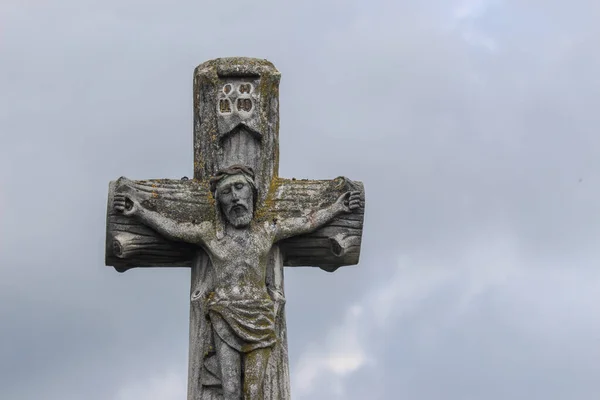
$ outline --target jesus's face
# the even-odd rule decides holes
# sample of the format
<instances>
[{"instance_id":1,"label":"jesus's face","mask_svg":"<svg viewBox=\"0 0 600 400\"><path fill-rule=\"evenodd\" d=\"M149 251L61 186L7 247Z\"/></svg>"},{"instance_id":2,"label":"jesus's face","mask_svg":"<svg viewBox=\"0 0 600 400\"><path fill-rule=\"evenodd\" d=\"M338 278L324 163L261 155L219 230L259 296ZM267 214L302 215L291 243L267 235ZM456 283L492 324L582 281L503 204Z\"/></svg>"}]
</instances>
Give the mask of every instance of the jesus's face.
<instances>
[{"instance_id":1,"label":"jesus's face","mask_svg":"<svg viewBox=\"0 0 600 400\"><path fill-rule=\"evenodd\" d=\"M253 214L253 192L252 188L242 174L227 176L217 185L216 195L221 211L227 221L236 228L242 228L248 226L252 220Z\"/></svg>"}]
</instances>

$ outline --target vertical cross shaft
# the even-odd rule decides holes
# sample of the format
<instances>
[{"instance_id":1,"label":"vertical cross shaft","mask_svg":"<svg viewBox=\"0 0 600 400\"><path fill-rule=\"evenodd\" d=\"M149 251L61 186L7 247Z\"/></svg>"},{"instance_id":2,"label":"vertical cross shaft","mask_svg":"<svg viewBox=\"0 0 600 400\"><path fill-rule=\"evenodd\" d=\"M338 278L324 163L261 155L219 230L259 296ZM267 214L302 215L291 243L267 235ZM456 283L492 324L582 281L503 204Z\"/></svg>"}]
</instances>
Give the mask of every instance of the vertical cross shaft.
<instances>
[{"instance_id":1,"label":"vertical cross shaft","mask_svg":"<svg viewBox=\"0 0 600 400\"><path fill-rule=\"evenodd\" d=\"M265 60L246 58L226 58L208 61L198 66L194 72L194 179L206 181L218 171L233 165L244 165L254 170L258 195L257 208L261 207L268 195L272 179L278 176L279 146L279 105L278 92L280 73L271 63ZM203 303L194 300L204 297L211 288L214 278L208 256L203 252L198 252L192 266L188 400L209 399L217 390L218 381L210 382L216 374L214 349L210 348L209 327L204 316ZM283 306L277 324L278 343L273 350L266 377L278 383L270 385L273 389L265 391L265 399L289 399L289 373L285 319ZM274 246L269 259L267 281L272 293L278 293L283 303L283 260L278 246Z\"/></svg>"}]
</instances>

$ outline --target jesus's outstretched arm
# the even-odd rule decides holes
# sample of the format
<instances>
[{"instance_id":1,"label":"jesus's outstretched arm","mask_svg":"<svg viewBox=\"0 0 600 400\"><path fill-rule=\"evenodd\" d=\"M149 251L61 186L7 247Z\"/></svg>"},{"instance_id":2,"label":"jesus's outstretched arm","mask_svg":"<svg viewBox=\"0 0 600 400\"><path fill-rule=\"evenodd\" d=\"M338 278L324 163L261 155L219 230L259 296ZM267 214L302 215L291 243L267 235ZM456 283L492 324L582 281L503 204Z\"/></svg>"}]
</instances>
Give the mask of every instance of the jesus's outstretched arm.
<instances>
[{"instance_id":1,"label":"jesus's outstretched arm","mask_svg":"<svg viewBox=\"0 0 600 400\"><path fill-rule=\"evenodd\" d=\"M317 210L313 211L306 216L286 219L277 223L275 237L275 242L281 240L294 236L311 232L330 222L336 216L343 213L350 213L361 206L361 201L360 192L354 191L344 193L330 206Z\"/></svg>"},{"instance_id":2,"label":"jesus's outstretched arm","mask_svg":"<svg viewBox=\"0 0 600 400\"><path fill-rule=\"evenodd\" d=\"M116 194L114 198L114 208L125 215L138 218L142 223L155 230L168 239L178 241L201 245L205 244L208 235L212 226L211 222L206 221L196 224L188 222L177 222L157 212L146 209L142 207L138 200L133 197L122 194Z\"/></svg>"}]
</instances>

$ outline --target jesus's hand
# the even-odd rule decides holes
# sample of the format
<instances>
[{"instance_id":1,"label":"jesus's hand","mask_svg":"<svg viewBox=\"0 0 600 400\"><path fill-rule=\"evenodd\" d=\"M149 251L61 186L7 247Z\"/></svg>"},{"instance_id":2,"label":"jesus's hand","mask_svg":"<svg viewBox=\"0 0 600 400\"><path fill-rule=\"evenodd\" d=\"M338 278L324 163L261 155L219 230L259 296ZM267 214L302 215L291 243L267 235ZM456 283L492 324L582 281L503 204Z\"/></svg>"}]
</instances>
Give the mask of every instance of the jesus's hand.
<instances>
[{"instance_id":1,"label":"jesus's hand","mask_svg":"<svg viewBox=\"0 0 600 400\"><path fill-rule=\"evenodd\" d=\"M350 213L359 208L361 204L360 191L350 191L343 194L337 199L336 204L336 208L342 212L346 213Z\"/></svg>"},{"instance_id":2,"label":"jesus's hand","mask_svg":"<svg viewBox=\"0 0 600 400\"><path fill-rule=\"evenodd\" d=\"M128 216L132 216L136 214L139 209L139 203L137 200L133 199L126 195L120 194L115 194L113 202L113 206L116 211L120 212L124 215Z\"/></svg>"}]
</instances>

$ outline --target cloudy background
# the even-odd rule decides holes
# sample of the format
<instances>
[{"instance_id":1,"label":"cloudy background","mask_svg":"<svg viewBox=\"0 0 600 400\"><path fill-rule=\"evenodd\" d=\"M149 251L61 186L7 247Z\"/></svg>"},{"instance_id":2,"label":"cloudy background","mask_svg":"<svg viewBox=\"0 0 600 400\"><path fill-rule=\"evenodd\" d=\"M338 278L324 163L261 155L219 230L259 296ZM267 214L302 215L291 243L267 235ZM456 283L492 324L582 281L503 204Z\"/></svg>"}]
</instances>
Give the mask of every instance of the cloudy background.
<instances>
[{"instance_id":1,"label":"cloudy background","mask_svg":"<svg viewBox=\"0 0 600 400\"><path fill-rule=\"evenodd\" d=\"M122 175L132 178L178 178L192 173L192 71L197 64L212 58L237 55L267 58L281 71L281 176L331 179L342 174L366 184L367 205L361 263L332 273L306 268L287 269L286 286L293 399L414 399L419 400L600 399L600 77L600 3L594 0L559 0L281 1L2 0L0 7L0 398L8 400L178 400L186 398L189 270L181 269L132 270L122 275L103 265L107 183Z\"/></svg>"}]
</instances>

